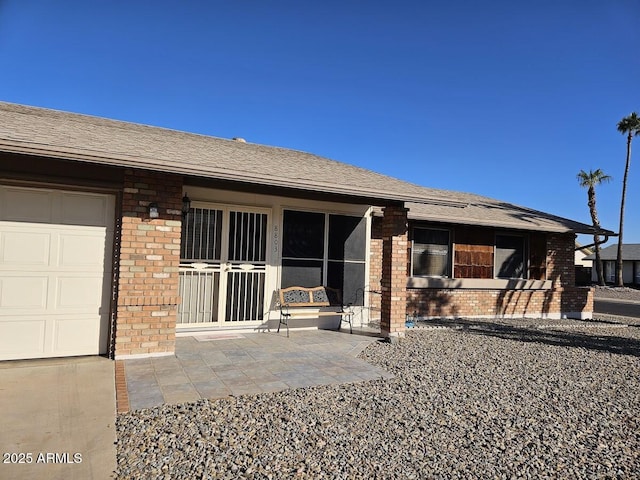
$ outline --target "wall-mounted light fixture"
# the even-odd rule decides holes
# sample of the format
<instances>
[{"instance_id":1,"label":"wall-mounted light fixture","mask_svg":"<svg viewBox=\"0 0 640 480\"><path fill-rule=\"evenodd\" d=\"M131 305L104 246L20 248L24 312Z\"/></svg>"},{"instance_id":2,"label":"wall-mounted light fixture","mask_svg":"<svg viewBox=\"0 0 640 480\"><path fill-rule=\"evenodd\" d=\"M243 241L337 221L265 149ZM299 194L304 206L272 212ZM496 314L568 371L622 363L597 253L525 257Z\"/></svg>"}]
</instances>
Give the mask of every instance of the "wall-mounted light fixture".
<instances>
[{"instance_id":1,"label":"wall-mounted light fixture","mask_svg":"<svg viewBox=\"0 0 640 480\"><path fill-rule=\"evenodd\" d=\"M187 194L185 193L182 199L182 213L183 217L187 215L188 214L191 207L191 201Z\"/></svg>"},{"instance_id":2,"label":"wall-mounted light fixture","mask_svg":"<svg viewBox=\"0 0 640 480\"><path fill-rule=\"evenodd\" d=\"M154 202L153 202L148 205L148 211L149 217L153 219L158 218L159 218L159 211L158 204Z\"/></svg>"}]
</instances>

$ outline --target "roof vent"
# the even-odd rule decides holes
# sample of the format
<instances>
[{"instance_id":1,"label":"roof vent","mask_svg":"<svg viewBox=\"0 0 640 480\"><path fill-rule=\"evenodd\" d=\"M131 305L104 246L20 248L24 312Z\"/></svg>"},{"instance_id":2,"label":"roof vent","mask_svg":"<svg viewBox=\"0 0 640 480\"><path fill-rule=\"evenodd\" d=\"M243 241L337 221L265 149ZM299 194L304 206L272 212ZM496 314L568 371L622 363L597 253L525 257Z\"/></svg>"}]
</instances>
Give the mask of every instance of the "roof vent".
<instances>
[{"instance_id":1,"label":"roof vent","mask_svg":"<svg viewBox=\"0 0 640 480\"><path fill-rule=\"evenodd\" d=\"M245 139L240 137L233 137L232 140L240 143L247 143Z\"/></svg>"}]
</instances>

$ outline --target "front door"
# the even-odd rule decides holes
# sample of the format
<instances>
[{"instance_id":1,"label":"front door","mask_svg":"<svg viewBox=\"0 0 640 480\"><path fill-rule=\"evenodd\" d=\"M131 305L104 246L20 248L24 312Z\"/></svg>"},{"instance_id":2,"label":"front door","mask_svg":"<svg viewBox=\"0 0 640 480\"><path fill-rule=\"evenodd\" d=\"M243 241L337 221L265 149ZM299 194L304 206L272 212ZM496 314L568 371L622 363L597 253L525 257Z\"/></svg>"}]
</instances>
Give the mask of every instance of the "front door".
<instances>
[{"instance_id":1,"label":"front door","mask_svg":"<svg viewBox=\"0 0 640 480\"><path fill-rule=\"evenodd\" d=\"M245 209L229 207L192 208L183 221L181 247L180 286L182 301L179 309L178 327L235 326L262 322L265 309L265 290L269 217L268 212L255 209Z\"/></svg>"}]
</instances>

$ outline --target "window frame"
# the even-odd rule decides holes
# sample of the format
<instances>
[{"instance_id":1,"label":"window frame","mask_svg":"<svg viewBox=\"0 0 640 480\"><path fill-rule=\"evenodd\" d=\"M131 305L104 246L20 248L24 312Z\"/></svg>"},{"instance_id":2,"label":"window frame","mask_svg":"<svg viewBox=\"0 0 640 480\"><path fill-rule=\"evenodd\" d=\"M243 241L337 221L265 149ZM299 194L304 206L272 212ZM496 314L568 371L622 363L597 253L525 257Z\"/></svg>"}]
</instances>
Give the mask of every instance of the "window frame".
<instances>
[{"instance_id":1,"label":"window frame","mask_svg":"<svg viewBox=\"0 0 640 480\"><path fill-rule=\"evenodd\" d=\"M410 267L410 277L421 278L453 278L453 251L452 230L447 228L441 227L414 225L411 228L411 244ZM447 258L446 275L434 275L414 274L414 251L416 243L415 240L415 230L425 230L446 232L448 237L447 250ZM419 245L427 245L425 244L419 243Z\"/></svg>"},{"instance_id":2,"label":"window frame","mask_svg":"<svg viewBox=\"0 0 640 480\"><path fill-rule=\"evenodd\" d=\"M529 278L530 254L529 249L529 237L527 234L515 232L496 232L494 236L494 257L493 261L494 265L494 278L506 280L514 279L521 280ZM498 237L509 237L521 239L522 251L522 272L521 276L517 277L512 276L508 277L502 276L499 275L501 269L499 268L498 261Z\"/></svg>"},{"instance_id":3,"label":"window frame","mask_svg":"<svg viewBox=\"0 0 640 480\"><path fill-rule=\"evenodd\" d=\"M288 260L313 261L322 262L321 281L322 286L328 286L329 280L329 271L331 263L335 265L340 264L345 265L349 264L362 266L364 270L363 275L364 284L362 288L362 298L356 298L354 302L364 302L364 291L366 288L369 271L369 265L368 261L370 236L370 229L368 215L364 214L352 213L328 210L319 210L288 206L282 208L281 212L282 234L282 242L283 246L280 259L280 272L278 283L282 289L282 270L284 267L284 262ZM323 258L312 258L292 257L284 255L284 240L285 231L284 224L286 211L313 214L321 214L324 216L323 237ZM329 244L330 240L330 230L331 216L352 217L365 222L364 226L365 230L364 236L363 255L363 260L346 259L338 260L330 258ZM351 300L345 297L345 292L342 292L344 302Z\"/></svg>"},{"instance_id":4,"label":"window frame","mask_svg":"<svg viewBox=\"0 0 640 480\"><path fill-rule=\"evenodd\" d=\"M290 208L283 208L281 212L282 238L281 246L278 284L283 288L282 284L283 278L283 272L286 267L284 263L288 261L299 262L301 266L304 262L316 263L320 264L320 276L322 285L326 285L327 269L327 260L328 224L326 212L307 209L298 209ZM322 226L323 230L322 247L322 257L293 257L285 255L285 239L286 235L285 222L286 211L305 214L318 215L323 215Z\"/></svg>"}]
</instances>

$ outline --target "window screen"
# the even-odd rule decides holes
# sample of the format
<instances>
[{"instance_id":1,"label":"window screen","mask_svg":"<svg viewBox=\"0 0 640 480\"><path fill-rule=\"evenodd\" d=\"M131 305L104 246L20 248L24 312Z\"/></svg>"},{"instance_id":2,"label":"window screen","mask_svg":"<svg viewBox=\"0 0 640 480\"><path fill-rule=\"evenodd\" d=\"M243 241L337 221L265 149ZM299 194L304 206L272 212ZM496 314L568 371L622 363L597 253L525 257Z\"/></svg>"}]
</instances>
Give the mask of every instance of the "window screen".
<instances>
[{"instance_id":1,"label":"window screen","mask_svg":"<svg viewBox=\"0 0 640 480\"><path fill-rule=\"evenodd\" d=\"M525 266L524 260L525 258L525 238L521 236L507 235L496 235L495 262L496 266L495 270L498 278L524 278Z\"/></svg>"},{"instance_id":2,"label":"window screen","mask_svg":"<svg viewBox=\"0 0 640 480\"><path fill-rule=\"evenodd\" d=\"M281 287L284 288L293 286L312 287L323 285L323 260L309 260L283 259L282 264Z\"/></svg>"},{"instance_id":3,"label":"window screen","mask_svg":"<svg viewBox=\"0 0 640 480\"><path fill-rule=\"evenodd\" d=\"M329 260L338 260L365 261L366 249L366 219L362 217L357 217L338 215L329 215Z\"/></svg>"},{"instance_id":4,"label":"window screen","mask_svg":"<svg viewBox=\"0 0 640 480\"><path fill-rule=\"evenodd\" d=\"M365 269L366 257L366 219L362 217L339 215L329 215L329 240L327 278L327 286L338 289L342 292L343 303L362 306L364 302Z\"/></svg>"},{"instance_id":5,"label":"window screen","mask_svg":"<svg viewBox=\"0 0 640 480\"><path fill-rule=\"evenodd\" d=\"M342 262L328 261L328 267L327 286L340 290L342 294L343 303L360 306L364 305L365 263L347 262Z\"/></svg>"},{"instance_id":6,"label":"window screen","mask_svg":"<svg viewBox=\"0 0 640 480\"><path fill-rule=\"evenodd\" d=\"M323 213L302 212L298 211L285 210L284 214L283 229L283 240L282 255L286 258L311 258L322 259L324 255L324 238L325 216Z\"/></svg>"},{"instance_id":7,"label":"window screen","mask_svg":"<svg viewBox=\"0 0 640 480\"><path fill-rule=\"evenodd\" d=\"M340 290L344 302L362 306L365 281L366 249L366 218L354 216L285 210L283 218L283 248L281 287L298 286L311 287L325 285ZM325 247L325 224L328 228L327 243Z\"/></svg>"},{"instance_id":8,"label":"window screen","mask_svg":"<svg viewBox=\"0 0 640 480\"><path fill-rule=\"evenodd\" d=\"M448 277L450 268L450 256L449 231L445 230L418 228L414 228L413 233L412 256L412 276L429 276Z\"/></svg>"},{"instance_id":9,"label":"window screen","mask_svg":"<svg viewBox=\"0 0 640 480\"><path fill-rule=\"evenodd\" d=\"M320 213L285 210L283 220L283 251L281 284L282 288L293 286L313 287L323 285L324 269L324 244L325 214Z\"/></svg>"}]
</instances>

